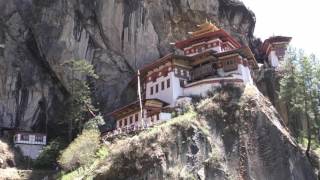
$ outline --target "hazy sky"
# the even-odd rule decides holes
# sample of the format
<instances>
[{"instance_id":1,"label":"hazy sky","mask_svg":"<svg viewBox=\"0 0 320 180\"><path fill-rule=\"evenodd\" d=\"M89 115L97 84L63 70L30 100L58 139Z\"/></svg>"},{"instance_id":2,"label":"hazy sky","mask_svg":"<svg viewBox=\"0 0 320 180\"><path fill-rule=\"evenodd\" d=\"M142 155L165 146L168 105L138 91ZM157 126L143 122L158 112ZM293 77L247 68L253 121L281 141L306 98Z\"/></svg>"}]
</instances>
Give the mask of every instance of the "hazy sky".
<instances>
[{"instance_id":1,"label":"hazy sky","mask_svg":"<svg viewBox=\"0 0 320 180\"><path fill-rule=\"evenodd\" d=\"M268 37L274 35L278 35L289 36L293 37L291 45L295 47L304 49L308 53L316 53L317 57L320 58L320 0L266 0L242 0L246 5L250 9L255 13L256 17L256 27L254 32L255 36L259 37L263 40Z\"/></svg>"}]
</instances>

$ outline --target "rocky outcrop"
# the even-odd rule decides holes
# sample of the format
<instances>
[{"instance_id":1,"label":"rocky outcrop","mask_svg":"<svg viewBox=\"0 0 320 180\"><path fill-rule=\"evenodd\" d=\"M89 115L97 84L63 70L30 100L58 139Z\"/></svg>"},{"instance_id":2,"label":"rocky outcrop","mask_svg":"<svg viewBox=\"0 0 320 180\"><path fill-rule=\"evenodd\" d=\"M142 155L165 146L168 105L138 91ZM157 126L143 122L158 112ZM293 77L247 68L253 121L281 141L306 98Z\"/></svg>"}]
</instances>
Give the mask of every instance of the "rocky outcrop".
<instances>
[{"instance_id":1,"label":"rocky outcrop","mask_svg":"<svg viewBox=\"0 0 320 180\"><path fill-rule=\"evenodd\" d=\"M190 112L173 120L131 137L121 137L106 145L110 151L107 157L84 177L99 179L153 179L220 179L284 179L315 180L316 177L312 167L307 158L283 125L281 118L269 101L253 86L247 86L244 90L240 88L230 87L223 88L212 97L201 101L195 106L195 112Z\"/></svg>"},{"instance_id":2,"label":"rocky outcrop","mask_svg":"<svg viewBox=\"0 0 320 180\"><path fill-rule=\"evenodd\" d=\"M104 113L111 110L130 99L127 86L136 69L174 50L168 43L184 38L188 31L194 30L194 25L203 22L206 18L212 20L235 36L244 44L250 44L255 23L255 15L241 3L234 0L205 0L201 1L193 0L95 0L14 0L10 1L0 0L0 43L5 45L4 49L0 48L0 75L0 126L22 128L26 130L41 130L48 121L50 129L56 129L56 122L63 119L65 100L69 97L70 81L72 74L64 63L73 59L84 59L93 64L100 79L92 83L92 93L96 104Z\"/></svg>"}]
</instances>

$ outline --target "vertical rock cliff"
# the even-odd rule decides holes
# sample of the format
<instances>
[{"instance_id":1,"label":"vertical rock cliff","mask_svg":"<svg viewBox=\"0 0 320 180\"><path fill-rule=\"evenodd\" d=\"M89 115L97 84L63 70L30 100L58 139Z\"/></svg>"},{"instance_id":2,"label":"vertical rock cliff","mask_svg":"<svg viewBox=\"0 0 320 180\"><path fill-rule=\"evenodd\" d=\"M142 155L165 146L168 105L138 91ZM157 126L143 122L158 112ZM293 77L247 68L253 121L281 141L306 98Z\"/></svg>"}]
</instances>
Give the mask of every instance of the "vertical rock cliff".
<instances>
[{"instance_id":1,"label":"vertical rock cliff","mask_svg":"<svg viewBox=\"0 0 320 180\"><path fill-rule=\"evenodd\" d=\"M127 93L127 85L136 69L175 49L168 44L185 37L188 31L194 30L194 25L203 22L206 18L212 20L238 38L241 43L249 45L253 40L253 33L255 22L254 14L241 3L233 0L131 0L15 0L10 1L0 0L0 43L5 47L0 49L0 126L39 130L43 129L47 121L50 129L54 129L56 122L63 119L65 101L69 96L71 72L63 63L73 59L84 59L93 64L100 79L92 83L92 94L98 107L105 113L113 109L130 98L130 93Z\"/></svg>"}]
</instances>

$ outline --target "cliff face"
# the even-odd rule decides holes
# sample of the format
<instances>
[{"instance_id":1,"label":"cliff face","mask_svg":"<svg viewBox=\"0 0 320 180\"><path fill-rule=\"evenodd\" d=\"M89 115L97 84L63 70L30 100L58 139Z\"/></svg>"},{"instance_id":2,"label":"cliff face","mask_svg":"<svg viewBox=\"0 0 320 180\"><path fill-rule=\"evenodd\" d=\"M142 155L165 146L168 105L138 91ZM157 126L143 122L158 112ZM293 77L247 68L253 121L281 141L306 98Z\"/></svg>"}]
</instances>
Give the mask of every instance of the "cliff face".
<instances>
[{"instance_id":1,"label":"cliff face","mask_svg":"<svg viewBox=\"0 0 320 180\"><path fill-rule=\"evenodd\" d=\"M43 129L45 122L49 122L49 129L53 129L55 122L63 117L65 102L69 95L71 72L63 63L73 59L84 59L93 64L100 79L92 83L93 96L97 105L103 112L107 112L131 98L126 87L136 69L173 50L169 43L184 38L188 31L194 30L194 25L203 22L206 18L212 20L235 36L244 44L250 44L255 23L255 16L243 4L233 0L205 0L201 1L193 0L68 0L0 0L0 44L4 44L5 48L0 50L0 126L11 127L17 127L25 129Z\"/></svg>"},{"instance_id":2,"label":"cliff face","mask_svg":"<svg viewBox=\"0 0 320 180\"><path fill-rule=\"evenodd\" d=\"M146 180L175 179L262 179L284 179L315 180L316 177L309 162L302 151L289 134L277 112L268 100L253 86L247 86L244 90L232 87L224 88L212 97L203 100L195 106L195 110L161 125L131 137L123 137L106 145L110 150L108 157L92 168L84 178L107 179L142 179Z\"/></svg>"}]
</instances>

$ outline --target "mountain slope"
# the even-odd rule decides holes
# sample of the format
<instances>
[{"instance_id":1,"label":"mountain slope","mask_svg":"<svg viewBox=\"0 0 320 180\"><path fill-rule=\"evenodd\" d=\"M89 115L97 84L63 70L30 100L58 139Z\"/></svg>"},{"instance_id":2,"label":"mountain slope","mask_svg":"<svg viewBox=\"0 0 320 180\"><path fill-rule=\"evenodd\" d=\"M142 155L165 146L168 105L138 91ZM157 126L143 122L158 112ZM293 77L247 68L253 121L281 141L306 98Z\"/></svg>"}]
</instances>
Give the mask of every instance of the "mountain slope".
<instances>
[{"instance_id":1,"label":"mountain slope","mask_svg":"<svg viewBox=\"0 0 320 180\"><path fill-rule=\"evenodd\" d=\"M233 87L229 86L221 89L212 97L202 100L196 105L195 109L166 123L159 125L137 135L121 137L106 146L110 151L106 159L102 160L89 171L85 173L85 178L106 179L211 179L290 179L309 180L316 179L313 169L302 151L294 141L282 124L278 114L268 100L253 86L248 86L244 88Z\"/></svg>"}]
</instances>

